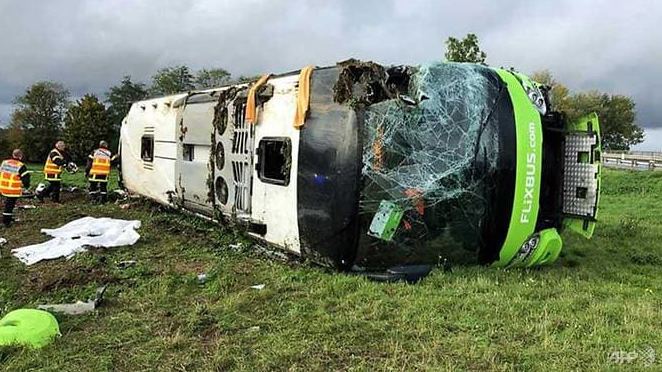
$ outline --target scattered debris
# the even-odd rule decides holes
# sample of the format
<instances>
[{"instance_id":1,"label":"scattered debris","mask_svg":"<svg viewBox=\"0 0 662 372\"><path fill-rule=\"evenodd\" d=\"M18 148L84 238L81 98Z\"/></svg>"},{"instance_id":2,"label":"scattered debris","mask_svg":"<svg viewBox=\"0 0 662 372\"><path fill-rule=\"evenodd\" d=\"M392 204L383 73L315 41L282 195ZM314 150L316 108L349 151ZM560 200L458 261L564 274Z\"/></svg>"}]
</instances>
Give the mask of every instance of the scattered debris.
<instances>
[{"instance_id":1,"label":"scattered debris","mask_svg":"<svg viewBox=\"0 0 662 372\"><path fill-rule=\"evenodd\" d=\"M134 260L128 260L124 261L121 261L117 263L117 268L121 270L135 266L137 262Z\"/></svg>"},{"instance_id":2,"label":"scattered debris","mask_svg":"<svg viewBox=\"0 0 662 372\"><path fill-rule=\"evenodd\" d=\"M103 300L103 296L108 285L105 285L96 289L95 300L91 300L86 302L78 301L72 304L54 304L38 305L37 308L43 310L71 315L80 315L92 311L100 305Z\"/></svg>"},{"instance_id":3,"label":"scattered debris","mask_svg":"<svg viewBox=\"0 0 662 372\"><path fill-rule=\"evenodd\" d=\"M62 189L63 191L71 193L77 192L79 189L78 187L72 186L70 187L66 187Z\"/></svg>"},{"instance_id":4,"label":"scattered debris","mask_svg":"<svg viewBox=\"0 0 662 372\"><path fill-rule=\"evenodd\" d=\"M65 257L69 258L77 253L86 251L86 247L115 247L135 244L141 236L134 230L140 227L141 222L136 220L130 221L105 218L84 217L73 221L57 229L44 229L40 231L55 238L44 243L13 249L11 253L28 266L43 260Z\"/></svg>"},{"instance_id":5,"label":"scattered debris","mask_svg":"<svg viewBox=\"0 0 662 372\"><path fill-rule=\"evenodd\" d=\"M4 238L0 238L0 247L9 242L8 241L8 240Z\"/></svg>"},{"instance_id":6,"label":"scattered debris","mask_svg":"<svg viewBox=\"0 0 662 372\"><path fill-rule=\"evenodd\" d=\"M34 205L30 204L26 204L21 206L22 209L35 209L38 208Z\"/></svg>"},{"instance_id":7,"label":"scattered debris","mask_svg":"<svg viewBox=\"0 0 662 372\"><path fill-rule=\"evenodd\" d=\"M265 286L265 284L257 284L259 285L254 285L250 287L250 288L258 290L262 290Z\"/></svg>"},{"instance_id":8,"label":"scattered debris","mask_svg":"<svg viewBox=\"0 0 662 372\"><path fill-rule=\"evenodd\" d=\"M198 282L203 283L205 283L207 279L207 274L203 273L202 274L198 274L197 277Z\"/></svg>"},{"instance_id":9,"label":"scattered debris","mask_svg":"<svg viewBox=\"0 0 662 372\"><path fill-rule=\"evenodd\" d=\"M245 330L248 332L252 332L259 331L260 329L260 327L258 326L252 326Z\"/></svg>"},{"instance_id":10,"label":"scattered debris","mask_svg":"<svg viewBox=\"0 0 662 372\"><path fill-rule=\"evenodd\" d=\"M116 189L112 191L114 192L112 193L116 194L121 197L125 197L129 194L124 190L120 189Z\"/></svg>"},{"instance_id":11,"label":"scattered debris","mask_svg":"<svg viewBox=\"0 0 662 372\"><path fill-rule=\"evenodd\" d=\"M38 194L42 192L42 191L46 189L46 184L44 183L39 183L36 188L35 191L36 194Z\"/></svg>"},{"instance_id":12,"label":"scattered debris","mask_svg":"<svg viewBox=\"0 0 662 372\"><path fill-rule=\"evenodd\" d=\"M231 244L227 246L233 251L240 251L244 248L243 243L237 243L235 244Z\"/></svg>"},{"instance_id":13,"label":"scattered debris","mask_svg":"<svg viewBox=\"0 0 662 372\"><path fill-rule=\"evenodd\" d=\"M381 282L393 282L405 280L408 283L413 284L428 276L432 269L432 266L428 265L415 265L397 266L379 271L373 271L360 266L354 265L351 270L352 273L363 276L371 280Z\"/></svg>"},{"instance_id":14,"label":"scattered debris","mask_svg":"<svg viewBox=\"0 0 662 372\"><path fill-rule=\"evenodd\" d=\"M0 346L25 346L33 348L40 348L47 345L56 337L60 335L59 324L53 315L44 311L33 309L19 309L6 314L0 321Z\"/></svg>"},{"instance_id":15,"label":"scattered debris","mask_svg":"<svg viewBox=\"0 0 662 372\"><path fill-rule=\"evenodd\" d=\"M121 204L119 205L120 209L125 210L130 209L136 205L135 201L134 203L129 203Z\"/></svg>"}]
</instances>

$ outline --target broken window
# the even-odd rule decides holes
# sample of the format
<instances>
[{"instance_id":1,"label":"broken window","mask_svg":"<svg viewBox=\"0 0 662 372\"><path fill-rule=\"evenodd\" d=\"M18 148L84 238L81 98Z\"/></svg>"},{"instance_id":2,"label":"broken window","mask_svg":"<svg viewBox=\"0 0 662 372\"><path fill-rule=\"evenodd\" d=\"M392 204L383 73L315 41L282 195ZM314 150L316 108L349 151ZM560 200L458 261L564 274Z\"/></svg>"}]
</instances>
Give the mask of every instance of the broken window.
<instances>
[{"instance_id":1,"label":"broken window","mask_svg":"<svg viewBox=\"0 0 662 372\"><path fill-rule=\"evenodd\" d=\"M365 113L363 160L364 189L361 210L370 220L382 216L381 220L373 221L374 231L369 234L391 244L391 250L398 246L397 262L402 262L402 256L413 262L436 262L446 249L454 252L459 245L474 250L480 243L475 240L481 236L482 220L490 207L493 179L498 174L497 163L499 148L498 119L498 98L507 93L493 72L483 67L469 64L435 63L419 67L412 75L407 94L368 106ZM396 233L388 229L390 220L397 229Z\"/></svg>"},{"instance_id":2,"label":"broken window","mask_svg":"<svg viewBox=\"0 0 662 372\"><path fill-rule=\"evenodd\" d=\"M183 160L186 161L193 161L194 159L194 145L190 144L184 144L183 147Z\"/></svg>"},{"instance_id":3,"label":"broken window","mask_svg":"<svg viewBox=\"0 0 662 372\"><path fill-rule=\"evenodd\" d=\"M154 137L150 135L148 136L146 135L141 138L141 156L142 160L148 162L152 162L154 157Z\"/></svg>"},{"instance_id":4,"label":"broken window","mask_svg":"<svg viewBox=\"0 0 662 372\"><path fill-rule=\"evenodd\" d=\"M265 138L260 141L259 146L258 173L261 180L266 183L281 185L288 185L291 165L291 142L289 138L281 137L277 138Z\"/></svg>"}]
</instances>

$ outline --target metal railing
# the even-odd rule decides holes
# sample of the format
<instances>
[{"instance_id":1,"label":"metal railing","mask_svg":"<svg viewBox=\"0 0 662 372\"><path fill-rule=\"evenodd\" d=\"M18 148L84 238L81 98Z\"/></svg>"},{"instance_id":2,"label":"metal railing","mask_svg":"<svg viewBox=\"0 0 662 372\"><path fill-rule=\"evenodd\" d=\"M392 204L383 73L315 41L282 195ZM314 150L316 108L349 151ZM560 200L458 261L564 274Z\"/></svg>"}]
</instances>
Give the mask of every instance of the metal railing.
<instances>
[{"instance_id":1,"label":"metal railing","mask_svg":"<svg viewBox=\"0 0 662 372\"><path fill-rule=\"evenodd\" d=\"M637 169L662 170L662 152L652 151L611 151L607 152L603 152L602 156L603 164L610 167L629 168Z\"/></svg>"}]
</instances>

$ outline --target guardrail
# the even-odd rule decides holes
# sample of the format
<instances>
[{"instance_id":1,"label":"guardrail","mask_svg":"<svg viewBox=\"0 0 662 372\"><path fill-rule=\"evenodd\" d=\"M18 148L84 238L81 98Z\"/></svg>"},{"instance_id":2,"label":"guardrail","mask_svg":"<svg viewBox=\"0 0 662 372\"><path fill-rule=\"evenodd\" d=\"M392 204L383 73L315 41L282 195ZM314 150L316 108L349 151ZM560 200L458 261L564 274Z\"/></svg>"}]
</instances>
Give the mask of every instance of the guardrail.
<instances>
[{"instance_id":1,"label":"guardrail","mask_svg":"<svg viewBox=\"0 0 662 372\"><path fill-rule=\"evenodd\" d=\"M610 152L603 152L602 157L604 165L614 167L625 167L637 169L662 170L662 152L643 151L616 152L612 151Z\"/></svg>"}]
</instances>

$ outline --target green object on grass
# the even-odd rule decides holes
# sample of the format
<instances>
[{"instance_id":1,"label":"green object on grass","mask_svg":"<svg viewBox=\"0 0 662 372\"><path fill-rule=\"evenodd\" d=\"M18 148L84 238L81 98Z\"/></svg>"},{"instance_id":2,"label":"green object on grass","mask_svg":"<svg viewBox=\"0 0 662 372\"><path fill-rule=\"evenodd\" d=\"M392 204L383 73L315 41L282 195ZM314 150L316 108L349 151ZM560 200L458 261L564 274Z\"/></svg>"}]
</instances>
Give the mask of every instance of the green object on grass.
<instances>
[{"instance_id":1,"label":"green object on grass","mask_svg":"<svg viewBox=\"0 0 662 372\"><path fill-rule=\"evenodd\" d=\"M388 242L391 241L398 227L403 216L404 212L400 206L393 202L385 200L382 200L379 207L372 220L368 234L372 236Z\"/></svg>"},{"instance_id":2,"label":"green object on grass","mask_svg":"<svg viewBox=\"0 0 662 372\"><path fill-rule=\"evenodd\" d=\"M45 311L34 309L19 309L6 314L0 321L0 346L25 346L33 348L40 348L50 343L54 338L60 334L58 322L53 315Z\"/></svg>"}]
</instances>

